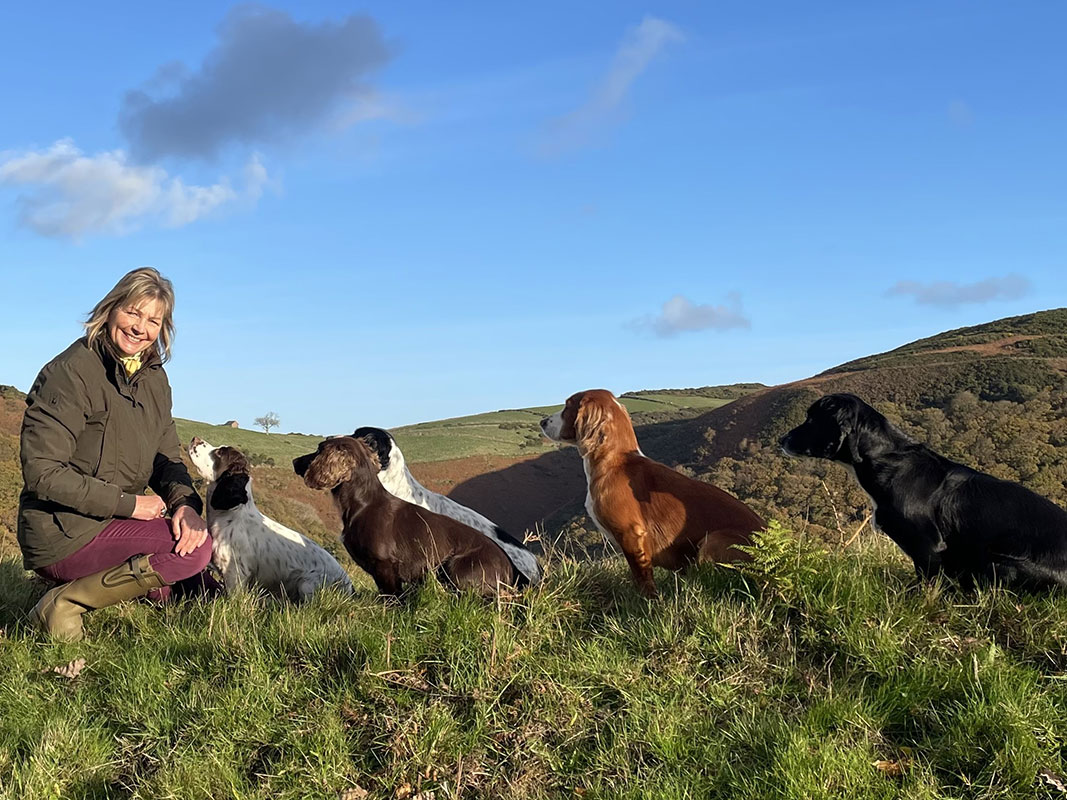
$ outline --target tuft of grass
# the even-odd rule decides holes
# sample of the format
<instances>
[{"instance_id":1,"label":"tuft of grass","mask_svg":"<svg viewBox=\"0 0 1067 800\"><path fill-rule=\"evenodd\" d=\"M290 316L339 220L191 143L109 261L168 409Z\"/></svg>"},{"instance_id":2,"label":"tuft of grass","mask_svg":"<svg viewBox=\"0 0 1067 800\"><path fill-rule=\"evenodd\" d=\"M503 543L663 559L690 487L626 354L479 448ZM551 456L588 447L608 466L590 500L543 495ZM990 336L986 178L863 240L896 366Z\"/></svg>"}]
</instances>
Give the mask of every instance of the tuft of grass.
<instances>
[{"instance_id":1,"label":"tuft of grass","mask_svg":"<svg viewBox=\"0 0 1067 800\"><path fill-rule=\"evenodd\" d=\"M74 645L41 641L22 621L40 591L11 560L0 564L0 798L333 798L358 785L373 798L559 798L1029 798L1044 796L1036 781L1041 770L1062 776L1067 733L1067 598L1061 593L1025 596L994 587L966 595L942 584L920 584L900 555L879 538L833 553L774 526L754 546L755 562L740 568L700 567L685 575L657 574L663 597L651 604L637 594L620 559L579 563L550 554L545 584L518 596L485 601L427 585L400 605L384 605L362 579L354 599L326 592L300 608L248 594L166 608L135 602L87 616L88 641ZM83 673L71 681L50 669L84 657Z\"/></svg>"}]
</instances>

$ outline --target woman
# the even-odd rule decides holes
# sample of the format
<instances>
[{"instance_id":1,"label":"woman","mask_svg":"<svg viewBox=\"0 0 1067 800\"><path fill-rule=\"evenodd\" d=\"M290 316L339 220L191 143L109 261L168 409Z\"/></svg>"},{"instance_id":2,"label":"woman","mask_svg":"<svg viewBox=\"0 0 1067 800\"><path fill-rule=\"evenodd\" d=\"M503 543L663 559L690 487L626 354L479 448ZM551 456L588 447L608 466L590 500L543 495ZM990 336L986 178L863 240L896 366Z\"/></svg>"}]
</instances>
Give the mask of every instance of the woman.
<instances>
[{"instance_id":1,"label":"woman","mask_svg":"<svg viewBox=\"0 0 1067 800\"><path fill-rule=\"evenodd\" d=\"M26 568L63 584L46 593L31 612L32 622L54 636L72 641L82 639L82 613L154 592L165 601L173 584L198 578L211 558L211 542L201 513L203 505L181 460L180 445L171 413L171 390L162 364L169 358L173 332L173 285L151 267L131 271L94 307L85 324L86 334L45 366L30 389L21 434L21 457L24 485L19 501L18 539ZM156 494L143 494L149 485Z\"/></svg>"}]
</instances>

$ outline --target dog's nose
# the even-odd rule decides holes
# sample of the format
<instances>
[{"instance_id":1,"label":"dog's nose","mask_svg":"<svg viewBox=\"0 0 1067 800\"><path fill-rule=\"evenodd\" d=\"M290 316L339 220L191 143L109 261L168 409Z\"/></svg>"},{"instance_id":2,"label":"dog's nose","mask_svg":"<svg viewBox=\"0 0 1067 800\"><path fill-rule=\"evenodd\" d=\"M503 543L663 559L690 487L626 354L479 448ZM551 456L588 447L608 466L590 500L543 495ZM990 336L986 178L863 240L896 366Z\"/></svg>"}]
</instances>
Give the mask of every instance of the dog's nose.
<instances>
[{"instance_id":1,"label":"dog's nose","mask_svg":"<svg viewBox=\"0 0 1067 800\"><path fill-rule=\"evenodd\" d=\"M549 418L543 418L540 422L540 427L544 430L547 426L549 422Z\"/></svg>"}]
</instances>

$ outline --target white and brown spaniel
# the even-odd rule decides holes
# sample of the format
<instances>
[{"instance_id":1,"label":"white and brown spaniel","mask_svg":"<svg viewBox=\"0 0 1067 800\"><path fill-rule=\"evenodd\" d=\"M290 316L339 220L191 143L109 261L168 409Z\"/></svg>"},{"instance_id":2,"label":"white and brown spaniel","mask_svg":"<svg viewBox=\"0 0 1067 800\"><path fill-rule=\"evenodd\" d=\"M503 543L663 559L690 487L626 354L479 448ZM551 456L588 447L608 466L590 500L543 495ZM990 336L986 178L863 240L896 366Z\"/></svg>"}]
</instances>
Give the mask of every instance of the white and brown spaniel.
<instances>
[{"instance_id":1,"label":"white and brown spaniel","mask_svg":"<svg viewBox=\"0 0 1067 800\"><path fill-rule=\"evenodd\" d=\"M628 412L608 390L589 390L571 395L561 411L540 421L545 435L555 441L576 444L583 460L588 486L586 509L598 529L610 535L622 549L640 591L650 598L657 594L652 567L679 570L695 562L722 562L750 560L750 555L734 546L751 544L751 533L764 529L765 521L738 499L712 485L689 478L645 456L640 450Z\"/></svg>"},{"instance_id":2,"label":"white and brown spaniel","mask_svg":"<svg viewBox=\"0 0 1067 800\"><path fill-rule=\"evenodd\" d=\"M227 446L215 447L195 436L187 447L190 459L202 477L210 482L207 491L206 518L214 543L212 560L222 573L227 592L239 587L259 587L275 595L302 602L326 585L350 594L353 590L351 579L334 557L317 543L263 515L253 502L249 462L237 449Z\"/></svg>"},{"instance_id":3,"label":"white and brown spaniel","mask_svg":"<svg viewBox=\"0 0 1067 800\"><path fill-rule=\"evenodd\" d=\"M398 498L459 521L479 531L498 545L529 585L535 585L541 580L541 573L536 557L526 546L483 515L444 496L431 491L418 482L407 467L404 456L392 435L383 429L371 427L360 427L353 433L353 437L361 439L375 451L380 465L378 477L382 485L392 494Z\"/></svg>"}]
</instances>

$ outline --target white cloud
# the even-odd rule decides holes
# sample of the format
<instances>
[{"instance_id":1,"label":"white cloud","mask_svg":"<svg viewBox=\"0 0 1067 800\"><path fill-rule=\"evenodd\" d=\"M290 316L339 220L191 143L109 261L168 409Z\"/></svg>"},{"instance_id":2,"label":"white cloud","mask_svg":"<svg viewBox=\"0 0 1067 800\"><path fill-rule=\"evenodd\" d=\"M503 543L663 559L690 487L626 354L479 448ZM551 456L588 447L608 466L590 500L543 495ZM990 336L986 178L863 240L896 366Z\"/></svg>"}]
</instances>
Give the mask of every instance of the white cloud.
<instances>
[{"instance_id":1,"label":"white cloud","mask_svg":"<svg viewBox=\"0 0 1067 800\"><path fill-rule=\"evenodd\" d=\"M91 156L83 154L70 139L63 139L44 150L0 156L0 184L24 189L18 199L20 223L45 236L79 238L88 234L125 234L152 223L173 227L181 227L240 200L253 202L260 197L268 175L256 156L245 167L244 186L238 191L226 177L211 186L187 185L180 177L171 177L162 167L131 165L124 150L116 150Z\"/></svg>"},{"instance_id":2,"label":"white cloud","mask_svg":"<svg viewBox=\"0 0 1067 800\"><path fill-rule=\"evenodd\" d=\"M647 15L641 23L628 31L618 49L608 70L586 102L579 108L555 120L542 140L541 149L545 155L553 155L583 146L604 126L610 122L615 112L626 98L632 85L667 45L684 39L680 29L668 22Z\"/></svg>"},{"instance_id":3,"label":"white cloud","mask_svg":"<svg viewBox=\"0 0 1067 800\"><path fill-rule=\"evenodd\" d=\"M728 305L695 304L683 295L676 295L664 303L658 315L639 318L628 323L626 327L641 331L650 331L662 338L674 337L680 333L713 330L721 331L736 328L751 328L751 321L742 313L739 295L731 294Z\"/></svg>"},{"instance_id":4,"label":"white cloud","mask_svg":"<svg viewBox=\"0 0 1067 800\"><path fill-rule=\"evenodd\" d=\"M900 281L886 291L889 296L899 295L912 296L918 304L948 308L952 308L966 304L978 304L992 301L1017 299L1029 292L1031 285L1027 279L1018 275L1009 275L1002 277L995 277L969 284L947 281L938 281L927 283L912 281Z\"/></svg>"}]
</instances>

